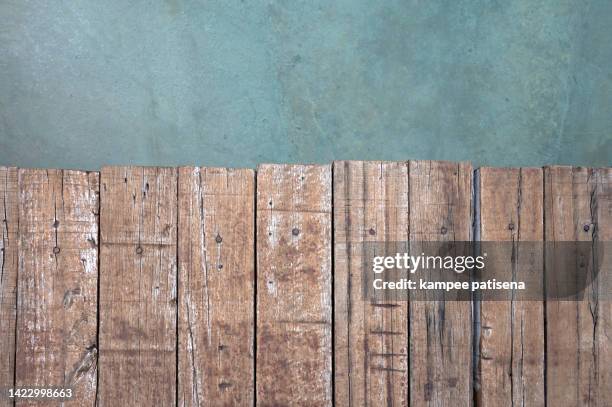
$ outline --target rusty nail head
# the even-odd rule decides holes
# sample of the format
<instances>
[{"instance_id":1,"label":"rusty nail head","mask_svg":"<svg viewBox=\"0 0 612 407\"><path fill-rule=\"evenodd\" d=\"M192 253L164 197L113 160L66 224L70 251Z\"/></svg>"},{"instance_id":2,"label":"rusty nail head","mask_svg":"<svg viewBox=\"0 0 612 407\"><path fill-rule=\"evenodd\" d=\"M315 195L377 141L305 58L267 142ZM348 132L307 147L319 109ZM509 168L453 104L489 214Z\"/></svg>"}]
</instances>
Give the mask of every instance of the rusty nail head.
<instances>
[{"instance_id":1,"label":"rusty nail head","mask_svg":"<svg viewBox=\"0 0 612 407\"><path fill-rule=\"evenodd\" d=\"M447 229L445 226L442 226L440 230L440 232L443 236L444 235L446 234L448 230Z\"/></svg>"},{"instance_id":2,"label":"rusty nail head","mask_svg":"<svg viewBox=\"0 0 612 407\"><path fill-rule=\"evenodd\" d=\"M215 239L216 243L220 243L224 240L222 238L218 233Z\"/></svg>"},{"instance_id":3,"label":"rusty nail head","mask_svg":"<svg viewBox=\"0 0 612 407\"><path fill-rule=\"evenodd\" d=\"M141 254L143 253L143 248L139 245L138 247L137 245L136 252L136 253L140 255Z\"/></svg>"},{"instance_id":4,"label":"rusty nail head","mask_svg":"<svg viewBox=\"0 0 612 407\"><path fill-rule=\"evenodd\" d=\"M56 246L53 249L53 253L55 254L59 254L60 252L60 248Z\"/></svg>"},{"instance_id":5,"label":"rusty nail head","mask_svg":"<svg viewBox=\"0 0 612 407\"><path fill-rule=\"evenodd\" d=\"M509 222L508 229L510 230L514 230L515 226L513 222L511 222L510 224Z\"/></svg>"},{"instance_id":6,"label":"rusty nail head","mask_svg":"<svg viewBox=\"0 0 612 407\"><path fill-rule=\"evenodd\" d=\"M292 230L292 234L295 236L298 236L300 232L301 231L297 228L293 228Z\"/></svg>"},{"instance_id":7,"label":"rusty nail head","mask_svg":"<svg viewBox=\"0 0 612 407\"><path fill-rule=\"evenodd\" d=\"M375 235L376 233L375 229L374 228L370 228L369 230L369 234L371 235Z\"/></svg>"},{"instance_id":8,"label":"rusty nail head","mask_svg":"<svg viewBox=\"0 0 612 407\"><path fill-rule=\"evenodd\" d=\"M585 224L583 228L584 231L587 232L590 230L590 226L591 225Z\"/></svg>"}]
</instances>

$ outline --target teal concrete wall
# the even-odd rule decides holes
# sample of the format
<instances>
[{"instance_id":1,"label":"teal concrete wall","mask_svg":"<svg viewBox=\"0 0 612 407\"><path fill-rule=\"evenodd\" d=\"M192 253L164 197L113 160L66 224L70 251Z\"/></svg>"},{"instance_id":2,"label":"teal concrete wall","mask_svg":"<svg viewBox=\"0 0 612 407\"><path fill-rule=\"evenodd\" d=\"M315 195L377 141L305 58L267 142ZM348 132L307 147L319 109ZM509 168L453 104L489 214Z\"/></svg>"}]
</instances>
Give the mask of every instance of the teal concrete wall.
<instances>
[{"instance_id":1,"label":"teal concrete wall","mask_svg":"<svg viewBox=\"0 0 612 407\"><path fill-rule=\"evenodd\" d=\"M96 169L105 164L253 166L261 162L328 162L334 159L430 159L471 160L477 165L511 166L540 165L554 163L599 166L612 165L612 2L608 0L477 1L394 0L380 1L212 0L50 1L1 0L0 9L0 165Z\"/></svg>"}]
</instances>

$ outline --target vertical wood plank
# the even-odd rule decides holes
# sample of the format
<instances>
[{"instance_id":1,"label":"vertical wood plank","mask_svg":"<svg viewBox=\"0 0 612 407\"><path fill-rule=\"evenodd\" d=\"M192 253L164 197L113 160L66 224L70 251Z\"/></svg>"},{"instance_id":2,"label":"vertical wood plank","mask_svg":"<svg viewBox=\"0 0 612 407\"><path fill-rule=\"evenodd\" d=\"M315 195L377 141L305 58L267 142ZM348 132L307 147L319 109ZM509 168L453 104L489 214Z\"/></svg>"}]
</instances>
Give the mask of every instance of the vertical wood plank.
<instances>
[{"instance_id":1,"label":"vertical wood plank","mask_svg":"<svg viewBox=\"0 0 612 407\"><path fill-rule=\"evenodd\" d=\"M290 405L327 406L332 405L332 383L331 360L332 356L331 251L331 166L301 165L259 165L257 180L257 326L256 391L257 405Z\"/></svg>"},{"instance_id":2,"label":"vertical wood plank","mask_svg":"<svg viewBox=\"0 0 612 407\"><path fill-rule=\"evenodd\" d=\"M467 301L411 301L409 311L411 343L410 354L410 369L411 373L410 388L411 405L416 406L468 406L472 404L471 371L472 361L472 326L471 303ZM409 169L410 195L410 231L411 251L413 251L413 242L434 241L446 242L451 241L470 241L472 236L471 230L472 208L471 204L472 184L472 166L468 163L455 163L435 161L411 161Z\"/></svg>"},{"instance_id":3,"label":"vertical wood plank","mask_svg":"<svg viewBox=\"0 0 612 407\"><path fill-rule=\"evenodd\" d=\"M254 172L250 170L237 170L218 168L190 168L179 168L179 326L178 337L179 341L178 404L182 406L220 405L252 405L254 389L254 235Z\"/></svg>"},{"instance_id":4,"label":"vertical wood plank","mask_svg":"<svg viewBox=\"0 0 612 407\"><path fill-rule=\"evenodd\" d=\"M591 195L591 208L593 227L591 234L591 239L593 250L601 250L601 246L595 246L599 242L604 242L604 253L594 253L593 257L599 262L600 269L595 288L588 293L592 302L594 330L595 343L594 352L595 379L593 381L598 389L591 392L589 403L593 405L602 405L609 404L612 393L612 256L609 251L612 247L612 167L593 169L596 184Z\"/></svg>"},{"instance_id":5,"label":"vertical wood plank","mask_svg":"<svg viewBox=\"0 0 612 407\"><path fill-rule=\"evenodd\" d=\"M538 300L517 300L513 297L508 301L481 301L480 386L478 396L480 405L513 405L544 406L544 335L543 302ZM512 242L496 251L495 259L489 259L486 268L486 278L493 276L499 281L512 281L514 273L518 272L523 276L528 275L543 276L542 248L536 244L525 242L543 242L543 174L540 168L480 168L480 231L482 242ZM529 287L529 291L537 292L536 287Z\"/></svg>"},{"instance_id":6,"label":"vertical wood plank","mask_svg":"<svg viewBox=\"0 0 612 407\"><path fill-rule=\"evenodd\" d=\"M408 406L408 308L407 295L405 301L377 301L364 299L362 293L364 242L406 242L408 238L408 164L387 162L334 162L334 228L335 350L335 405L348 406L385 405Z\"/></svg>"},{"instance_id":7,"label":"vertical wood plank","mask_svg":"<svg viewBox=\"0 0 612 407\"><path fill-rule=\"evenodd\" d=\"M16 314L16 296L18 257L17 251L18 247L18 195L17 168L0 167L0 217L1 221L0 228L0 389L6 389L12 387L14 382L15 332ZM0 394L0 407L13 406L12 400Z\"/></svg>"},{"instance_id":8,"label":"vertical wood plank","mask_svg":"<svg viewBox=\"0 0 612 407\"><path fill-rule=\"evenodd\" d=\"M176 377L177 263L177 170L172 168L104 167L101 174L101 192L100 315L100 374L98 400L100 406L131 405L171 406L176 404Z\"/></svg>"},{"instance_id":9,"label":"vertical wood plank","mask_svg":"<svg viewBox=\"0 0 612 407\"><path fill-rule=\"evenodd\" d=\"M68 405L91 405L95 403L97 373L97 310L99 174L76 171L46 170L29 170L19 170L19 237L18 308L16 354L16 385L24 387L51 386L73 388L74 399L64 404ZM36 405L23 400L18 405Z\"/></svg>"},{"instance_id":10,"label":"vertical wood plank","mask_svg":"<svg viewBox=\"0 0 612 407\"><path fill-rule=\"evenodd\" d=\"M609 405L612 392L612 305L608 292L605 297L602 290L609 289L612 265L609 253L604 253L604 264L600 264L599 284L589 288L580 301L560 300L548 300L546 306L547 322L547 405L578 405L601 406ZM579 241L592 243L590 251L584 254L595 260L598 256L594 251L598 242L607 242L607 249L612 238L612 168L595 169L561 166L545 167L545 212L546 226L545 237L549 245L556 241ZM554 278L555 259L547 256L546 271L547 280ZM593 273L592 264L588 265L587 273Z\"/></svg>"}]
</instances>

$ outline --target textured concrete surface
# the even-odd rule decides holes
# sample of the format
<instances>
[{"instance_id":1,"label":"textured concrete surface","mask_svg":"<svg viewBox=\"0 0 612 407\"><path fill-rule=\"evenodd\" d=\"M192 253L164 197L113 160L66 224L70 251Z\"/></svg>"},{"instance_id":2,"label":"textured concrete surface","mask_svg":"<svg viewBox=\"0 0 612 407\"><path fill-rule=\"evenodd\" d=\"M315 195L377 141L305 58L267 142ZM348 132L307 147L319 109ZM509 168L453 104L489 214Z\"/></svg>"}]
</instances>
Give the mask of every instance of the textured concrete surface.
<instances>
[{"instance_id":1,"label":"textured concrete surface","mask_svg":"<svg viewBox=\"0 0 612 407\"><path fill-rule=\"evenodd\" d=\"M612 2L607 0L477 1L393 0L378 2L360 0L324 1L173 0L159 1L80 0L54 1L1 0L0 9L0 164L9 165L95 169L104 164L196 164L222 166L254 166L260 162L325 162L334 159L432 159L471 160L477 165L542 165L550 163L612 166Z\"/></svg>"}]
</instances>

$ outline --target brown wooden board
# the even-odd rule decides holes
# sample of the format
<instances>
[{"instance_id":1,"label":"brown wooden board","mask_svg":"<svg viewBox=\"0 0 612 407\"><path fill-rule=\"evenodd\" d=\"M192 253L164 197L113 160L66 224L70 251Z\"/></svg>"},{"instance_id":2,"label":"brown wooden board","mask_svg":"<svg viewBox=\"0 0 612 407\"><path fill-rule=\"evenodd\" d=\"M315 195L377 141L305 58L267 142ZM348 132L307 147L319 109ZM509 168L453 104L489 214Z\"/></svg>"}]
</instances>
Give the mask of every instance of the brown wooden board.
<instances>
[{"instance_id":1,"label":"brown wooden board","mask_svg":"<svg viewBox=\"0 0 612 407\"><path fill-rule=\"evenodd\" d=\"M14 377L15 335L16 308L16 296L18 257L17 251L18 247L18 195L17 168L0 167L0 307L0 389L7 389L14 386ZM0 394L0 407L6 407L14 405L7 394Z\"/></svg>"},{"instance_id":2,"label":"brown wooden board","mask_svg":"<svg viewBox=\"0 0 612 407\"><path fill-rule=\"evenodd\" d=\"M408 162L367 162L346 161L334 163L334 240L335 340L334 347L335 369L335 404L341 406L391 405L396 406L408 406L408 298L391 300L365 299L362 293L363 271L364 242L386 242L385 246L408 241Z\"/></svg>"},{"instance_id":3,"label":"brown wooden board","mask_svg":"<svg viewBox=\"0 0 612 407\"><path fill-rule=\"evenodd\" d=\"M100 371L98 401L99 406L143 405L171 406L176 404L176 389L177 253L177 170L172 168L104 167L101 174L100 253Z\"/></svg>"},{"instance_id":4,"label":"brown wooden board","mask_svg":"<svg viewBox=\"0 0 612 407\"><path fill-rule=\"evenodd\" d=\"M287 405L330 406L332 401L332 272L331 165L259 165L257 179L257 285L256 396L257 404L262 406Z\"/></svg>"},{"instance_id":5,"label":"brown wooden board","mask_svg":"<svg viewBox=\"0 0 612 407\"><path fill-rule=\"evenodd\" d=\"M184 167L179 169L179 207L178 256L179 260L178 385L178 404L182 406L219 405L253 405L254 370L254 174L252 170Z\"/></svg>"},{"instance_id":6,"label":"brown wooden board","mask_svg":"<svg viewBox=\"0 0 612 407\"><path fill-rule=\"evenodd\" d=\"M61 170L24 170L19 170L19 241L18 308L16 352L16 387L46 387L73 388L74 398L65 405L91 405L95 403L97 372L97 321L98 239L99 173ZM37 405L23 400L18 405Z\"/></svg>"},{"instance_id":7,"label":"brown wooden board","mask_svg":"<svg viewBox=\"0 0 612 407\"><path fill-rule=\"evenodd\" d=\"M410 351L410 397L412 406L437 405L470 406L472 402L472 313L470 301L411 301L409 312L411 344ZM461 242L470 241L472 236L472 166L468 163L456 163L436 161L411 161L409 169L410 199L410 252L419 253L419 242L427 241L440 242Z\"/></svg>"},{"instance_id":8,"label":"brown wooden board","mask_svg":"<svg viewBox=\"0 0 612 407\"><path fill-rule=\"evenodd\" d=\"M472 172L470 164L429 161L397 162L340 162L330 165L260 165L256 189L254 171L195 167L173 168L109 167L99 173L61 170L20 170L0 166L0 388L41 386L72 387L77 396L66 405L271 405L448 405L457 406L480 405L608 405L612 389L612 305L610 298L612 224L612 170L571 167L481 169L476 178L477 218L472 229ZM508 281L525 268L542 284L554 283L561 258L517 248L524 242L586 242L575 263L591 276L599 269L598 279L579 300L526 301L513 296L510 301L440 301L391 297L374 299L363 297L365 248L380 244L387 255L407 249L416 255L424 240L441 244L471 240L473 230L481 241L506 242L504 257L487 260L487 275ZM477 338L476 367L472 366L473 334ZM13 401L0 397L0 407L13 405Z\"/></svg>"},{"instance_id":9,"label":"brown wooden board","mask_svg":"<svg viewBox=\"0 0 612 407\"><path fill-rule=\"evenodd\" d=\"M546 302L547 386L547 405L570 405L609 406L612 393L612 304L610 300L610 288L612 261L609 253L603 253L603 264L599 263L600 269L598 283L590 287L579 301L561 300L550 300ZM608 242L604 248L610 249L612 238L612 169L595 169L561 166L545 167L545 214L546 224L545 237L547 242L572 241L593 242L587 253L577 253L577 257L583 255L591 259L600 258L595 251L598 242ZM555 258L546 256L546 279L552 281L555 277ZM593 273L593 262L584 262L587 274ZM601 298L603 290L607 290L606 298ZM575 266L581 267L579 260Z\"/></svg>"},{"instance_id":10,"label":"brown wooden board","mask_svg":"<svg viewBox=\"0 0 612 407\"><path fill-rule=\"evenodd\" d=\"M543 300L519 299L510 292L508 301L482 301L480 305L481 319L478 399L479 405L511 405L544 406L544 341ZM496 253L486 261L486 279L494 278L498 281L513 281L514 276L536 275L538 280L525 284L537 284L537 288L531 285L529 290L540 292L543 282L543 259L542 255L543 225L543 176L541 168L480 168L480 237L483 242L511 242L494 247Z\"/></svg>"}]
</instances>

